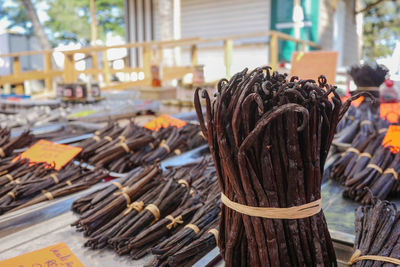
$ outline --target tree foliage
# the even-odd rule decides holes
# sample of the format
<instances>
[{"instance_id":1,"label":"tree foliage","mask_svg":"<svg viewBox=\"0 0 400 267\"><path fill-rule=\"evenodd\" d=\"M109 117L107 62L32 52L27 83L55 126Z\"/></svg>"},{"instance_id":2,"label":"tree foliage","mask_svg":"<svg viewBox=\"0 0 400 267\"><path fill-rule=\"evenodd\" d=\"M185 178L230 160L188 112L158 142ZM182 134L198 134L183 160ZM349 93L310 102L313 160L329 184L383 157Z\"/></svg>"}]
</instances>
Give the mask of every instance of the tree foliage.
<instances>
[{"instance_id":1,"label":"tree foliage","mask_svg":"<svg viewBox=\"0 0 400 267\"><path fill-rule=\"evenodd\" d=\"M37 6L41 4L45 6L44 10L48 18L40 18L45 28L49 38L53 43L66 42L72 41L81 43L85 45L90 43L90 33L91 29L90 20L90 0L37 0L32 2ZM123 0L95 0L98 29L98 39L104 41L107 33L123 36L124 32L124 27ZM28 34L32 34L32 24L29 20L23 7L20 1L17 0L5 6L0 12L0 19L5 16L10 22L9 28L11 29L17 26L22 27ZM4 7L5 0L0 0L0 4Z\"/></svg>"},{"instance_id":2,"label":"tree foliage","mask_svg":"<svg viewBox=\"0 0 400 267\"><path fill-rule=\"evenodd\" d=\"M368 10L364 13L363 36L363 52L365 60L373 60L379 57L391 55L396 44L396 40L400 40L400 1L384 1ZM378 0L364 0L366 5L376 2Z\"/></svg>"}]
</instances>

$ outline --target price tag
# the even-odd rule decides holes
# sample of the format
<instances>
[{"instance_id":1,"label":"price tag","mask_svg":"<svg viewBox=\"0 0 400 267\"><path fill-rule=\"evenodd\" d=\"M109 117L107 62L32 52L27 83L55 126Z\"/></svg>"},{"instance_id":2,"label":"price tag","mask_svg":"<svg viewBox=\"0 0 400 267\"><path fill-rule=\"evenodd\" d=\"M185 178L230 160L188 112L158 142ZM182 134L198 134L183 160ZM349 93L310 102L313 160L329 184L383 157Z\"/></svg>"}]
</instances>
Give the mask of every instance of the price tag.
<instances>
[{"instance_id":1,"label":"price tag","mask_svg":"<svg viewBox=\"0 0 400 267\"><path fill-rule=\"evenodd\" d=\"M169 126L174 126L178 128L182 127L186 125L186 123L185 121L174 118L166 114L163 114L145 124L144 127L153 131L156 131L160 129L161 128L165 128Z\"/></svg>"},{"instance_id":2,"label":"price tag","mask_svg":"<svg viewBox=\"0 0 400 267\"><path fill-rule=\"evenodd\" d=\"M84 267L84 266L68 247L64 242L57 244L12 258L6 260L0 261L0 266L9 267L13 266L20 267L43 267L47 266L51 267L62 266Z\"/></svg>"},{"instance_id":3,"label":"price tag","mask_svg":"<svg viewBox=\"0 0 400 267\"><path fill-rule=\"evenodd\" d=\"M66 145L52 143L52 142L44 140L40 140L30 148L24 152L19 156L13 159L14 162L19 158L26 158L33 162L46 162L50 164L55 164L55 169L58 170L60 169L76 156L83 149L79 147L74 147Z\"/></svg>"},{"instance_id":4,"label":"price tag","mask_svg":"<svg viewBox=\"0 0 400 267\"><path fill-rule=\"evenodd\" d=\"M400 150L400 126L394 125L390 125L385 136L385 137L382 142L382 145L386 147L390 147L392 153L398 153Z\"/></svg>"},{"instance_id":5,"label":"price tag","mask_svg":"<svg viewBox=\"0 0 400 267\"><path fill-rule=\"evenodd\" d=\"M380 106L380 117L387 120L391 123L397 123L399 119L400 111L400 103L381 103Z\"/></svg>"}]
</instances>

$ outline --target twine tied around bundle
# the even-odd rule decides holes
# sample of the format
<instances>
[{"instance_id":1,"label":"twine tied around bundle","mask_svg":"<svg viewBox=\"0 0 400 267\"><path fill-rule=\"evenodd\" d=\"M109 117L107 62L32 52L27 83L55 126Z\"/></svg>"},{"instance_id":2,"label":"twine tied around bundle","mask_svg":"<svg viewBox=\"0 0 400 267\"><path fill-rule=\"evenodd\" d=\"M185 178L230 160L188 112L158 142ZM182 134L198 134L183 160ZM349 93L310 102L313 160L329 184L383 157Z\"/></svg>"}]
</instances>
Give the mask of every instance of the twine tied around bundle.
<instances>
[{"instance_id":1,"label":"twine tied around bundle","mask_svg":"<svg viewBox=\"0 0 400 267\"><path fill-rule=\"evenodd\" d=\"M144 202L142 201L136 201L132 203L128 205L127 204L127 209L124 213L124 215L125 215L129 214L132 210L136 210L139 214L143 209L144 205Z\"/></svg>"},{"instance_id":2,"label":"twine tied around bundle","mask_svg":"<svg viewBox=\"0 0 400 267\"><path fill-rule=\"evenodd\" d=\"M256 207L248 206L232 201L221 192L221 200L223 204L231 209L243 214L255 217L259 217L271 219L300 219L310 217L320 212L322 207L321 206L321 199L308 203L302 205L285 208Z\"/></svg>"},{"instance_id":3,"label":"twine tied around bundle","mask_svg":"<svg viewBox=\"0 0 400 267\"><path fill-rule=\"evenodd\" d=\"M189 228L191 229L196 233L194 234L198 235L200 231L199 227L194 224L188 223L190 224L185 225L184 229L185 228Z\"/></svg>"},{"instance_id":4,"label":"twine tied around bundle","mask_svg":"<svg viewBox=\"0 0 400 267\"><path fill-rule=\"evenodd\" d=\"M171 228L175 228L178 224L182 224L184 223L182 219L182 216L180 215L174 218L172 215L169 215L164 218L171 220L169 221L171 221L167 226L166 224L166 228L170 230Z\"/></svg>"},{"instance_id":5,"label":"twine tied around bundle","mask_svg":"<svg viewBox=\"0 0 400 267\"><path fill-rule=\"evenodd\" d=\"M400 265L400 259L393 258L384 256L374 255L367 255L361 256L361 252L358 248L353 254L350 259L348 263L348 266L352 266L355 263L359 261L365 260L380 261L386 262L398 265Z\"/></svg>"}]
</instances>

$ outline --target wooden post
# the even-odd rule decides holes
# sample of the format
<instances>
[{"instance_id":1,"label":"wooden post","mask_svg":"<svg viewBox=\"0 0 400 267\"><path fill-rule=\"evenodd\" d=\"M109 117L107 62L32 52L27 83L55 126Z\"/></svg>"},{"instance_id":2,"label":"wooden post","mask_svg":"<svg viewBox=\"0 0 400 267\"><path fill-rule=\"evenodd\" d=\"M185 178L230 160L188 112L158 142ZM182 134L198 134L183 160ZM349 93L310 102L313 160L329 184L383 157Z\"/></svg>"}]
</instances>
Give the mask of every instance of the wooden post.
<instances>
[{"instance_id":1,"label":"wooden post","mask_svg":"<svg viewBox=\"0 0 400 267\"><path fill-rule=\"evenodd\" d=\"M151 84L152 77L151 79L151 72L152 54L152 47L150 46L143 46L142 53L143 65L145 80L149 80Z\"/></svg>"},{"instance_id":2,"label":"wooden post","mask_svg":"<svg viewBox=\"0 0 400 267\"><path fill-rule=\"evenodd\" d=\"M274 33L273 32L270 36L269 55L270 66L272 67L272 70L277 70L278 66L278 36Z\"/></svg>"},{"instance_id":3,"label":"wooden post","mask_svg":"<svg viewBox=\"0 0 400 267\"><path fill-rule=\"evenodd\" d=\"M95 0L90 0L91 19L91 43L92 45L96 45L97 37L97 24L96 13L95 4Z\"/></svg>"},{"instance_id":4,"label":"wooden post","mask_svg":"<svg viewBox=\"0 0 400 267\"><path fill-rule=\"evenodd\" d=\"M226 73L226 78L229 79L230 77L230 72L232 63L233 47L233 40L231 39L226 39L224 43L224 54Z\"/></svg>"},{"instance_id":5,"label":"wooden post","mask_svg":"<svg viewBox=\"0 0 400 267\"><path fill-rule=\"evenodd\" d=\"M45 80L45 88L46 92L51 92L53 88L52 87L52 79L49 73L52 69L51 60L51 52L46 52L44 55L44 71L46 76L44 82Z\"/></svg>"},{"instance_id":6,"label":"wooden post","mask_svg":"<svg viewBox=\"0 0 400 267\"><path fill-rule=\"evenodd\" d=\"M73 83L74 81L74 67L73 54L63 54L65 55L64 64L64 82L67 83Z\"/></svg>"},{"instance_id":7,"label":"wooden post","mask_svg":"<svg viewBox=\"0 0 400 267\"><path fill-rule=\"evenodd\" d=\"M15 56L14 58L13 56L13 75L17 77L21 72L21 69L20 60L19 56ZM24 88L23 84L19 83L17 85L16 83L15 90L16 94L24 94Z\"/></svg>"},{"instance_id":8,"label":"wooden post","mask_svg":"<svg viewBox=\"0 0 400 267\"><path fill-rule=\"evenodd\" d=\"M99 69L98 62L98 51L93 51L92 54L92 69L97 71ZM96 74L93 74L93 81L97 82L98 80L98 74L96 71Z\"/></svg>"},{"instance_id":9,"label":"wooden post","mask_svg":"<svg viewBox=\"0 0 400 267\"><path fill-rule=\"evenodd\" d=\"M306 46L304 42L302 42L301 45L301 51L304 52L305 52L306 48Z\"/></svg>"},{"instance_id":10,"label":"wooden post","mask_svg":"<svg viewBox=\"0 0 400 267\"><path fill-rule=\"evenodd\" d=\"M110 85L110 79L111 81L110 74L110 70L108 58L107 54L107 50L103 50L102 52L103 56L103 63L104 79L105 85L108 86Z\"/></svg>"},{"instance_id":11,"label":"wooden post","mask_svg":"<svg viewBox=\"0 0 400 267\"><path fill-rule=\"evenodd\" d=\"M197 46L198 45L195 44L191 45L191 66L195 66L198 65L198 55Z\"/></svg>"}]
</instances>

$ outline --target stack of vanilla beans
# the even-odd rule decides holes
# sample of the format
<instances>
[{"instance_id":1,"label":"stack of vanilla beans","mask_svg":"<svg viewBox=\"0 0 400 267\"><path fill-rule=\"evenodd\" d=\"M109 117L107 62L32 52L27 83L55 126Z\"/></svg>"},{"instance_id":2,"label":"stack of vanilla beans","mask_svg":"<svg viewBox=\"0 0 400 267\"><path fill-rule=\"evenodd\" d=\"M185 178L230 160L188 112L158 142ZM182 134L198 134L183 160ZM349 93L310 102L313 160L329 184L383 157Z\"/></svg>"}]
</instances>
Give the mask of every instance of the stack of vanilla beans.
<instances>
[{"instance_id":1,"label":"stack of vanilla beans","mask_svg":"<svg viewBox=\"0 0 400 267\"><path fill-rule=\"evenodd\" d=\"M378 200L373 198L370 206L361 206L356 209L355 228L355 232L354 253L349 263L349 266L357 266L361 267L368 266L400 266L400 213L397 209L395 204L385 201Z\"/></svg>"},{"instance_id":2,"label":"stack of vanilla beans","mask_svg":"<svg viewBox=\"0 0 400 267\"><path fill-rule=\"evenodd\" d=\"M379 109L377 113L373 111L373 102L366 99L357 107L351 106L346 114L338 125L336 130L337 132L333 141L334 144L351 144L354 140L359 134L367 136L374 134L378 130L383 128L387 128L391 123L379 117Z\"/></svg>"},{"instance_id":3,"label":"stack of vanilla beans","mask_svg":"<svg viewBox=\"0 0 400 267\"><path fill-rule=\"evenodd\" d=\"M109 186L76 200L71 208L82 215L73 225L79 231L83 231L88 240L84 245L94 249L111 248L120 255L129 254L131 258L138 259L150 253L156 256L149 266L190 266L216 246L216 239L218 235L216 228L219 221L220 204L215 169L211 164L211 159L199 163L170 168L162 172L158 165L137 168L129 173L123 178L115 181Z\"/></svg>"},{"instance_id":4,"label":"stack of vanilla beans","mask_svg":"<svg viewBox=\"0 0 400 267\"><path fill-rule=\"evenodd\" d=\"M343 193L344 197L359 201L364 204L370 203L372 196L382 199L386 199L390 196L398 196L400 192L400 184L398 178L398 174L400 171L400 153L393 154L389 148L382 145L382 142L387 132L387 128L381 128L376 130L371 134L367 134L360 132L353 141L350 148L343 152L333 165L330 171L331 178L346 186ZM368 187L370 191L363 190Z\"/></svg>"},{"instance_id":5,"label":"stack of vanilla beans","mask_svg":"<svg viewBox=\"0 0 400 267\"><path fill-rule=\"evenodd\" d=\"M326 158L338 123L356 96L343 103L335 91L336 87L329 85L323 76L319 77L318 82L311 80L300 80L296 77L289 78L276 72L270 73L269 67L246 70L236 74L229 80L224 79L219 82L213 101L205 90L200 93L204 99L207 118L203 118L198 88L195 95L195 105L201 128L207 140L216 166L223 205L220 227L219 244L226 266L336 266L336 257L324 216L320 208L321 190L321 179Z\"/></svg>"},{"instance_id":6,"label":"stack of vanilla beans","mask_svg":"<svg viewBox=\"0 0 400 267\"><path fill-rule=\"evenodd\" d=\"M13 155L13 150L23 148L29 145L33 141L33 137L28 130L23 132L18 136L11 138L11 134L9 129L7 128L0 128L0 160L4 160L7 161L9 156L10 157L15 157L15 155Z\"/></svg>"},{"instance_id":7,"label":"stack of vanilla beans","mask_svg":"<svg viewBox=\"0 0 400 267\"><path fill-rule=\"evenodd\" d=\"M6 164L0 165L0 214L19 209L41 202L49 200L89 188L89 187L107 177L109 175L101 170L97 171L92 171L84 170L77 166L71 163L65 166L57 172L53 167L46 163L31 163L24 159L21 159L14 162L10 161Z\"/></svg>"},{"instance_id":8,"label":"stack of vanilla beans","mask_svg":"<svg viewBox=\"0 0 400 267\"><path fill-rule=\"evenodd\" d=\"M151 164L157 160L161 160L172 155L178 155L185 151L192 149L206 142L201 135L199 126L192 124L187 124L180 128L173 127L161 128L160 130L153 132L147 129L131 123L123 128L116 123L111 123L102 129L95 132L93 137L82 142L79 146L82 147L81 159L86 162L93 165L106 168L111 171L120 172L125 172L143 164Z\"/></svg>"}]
</instances>

